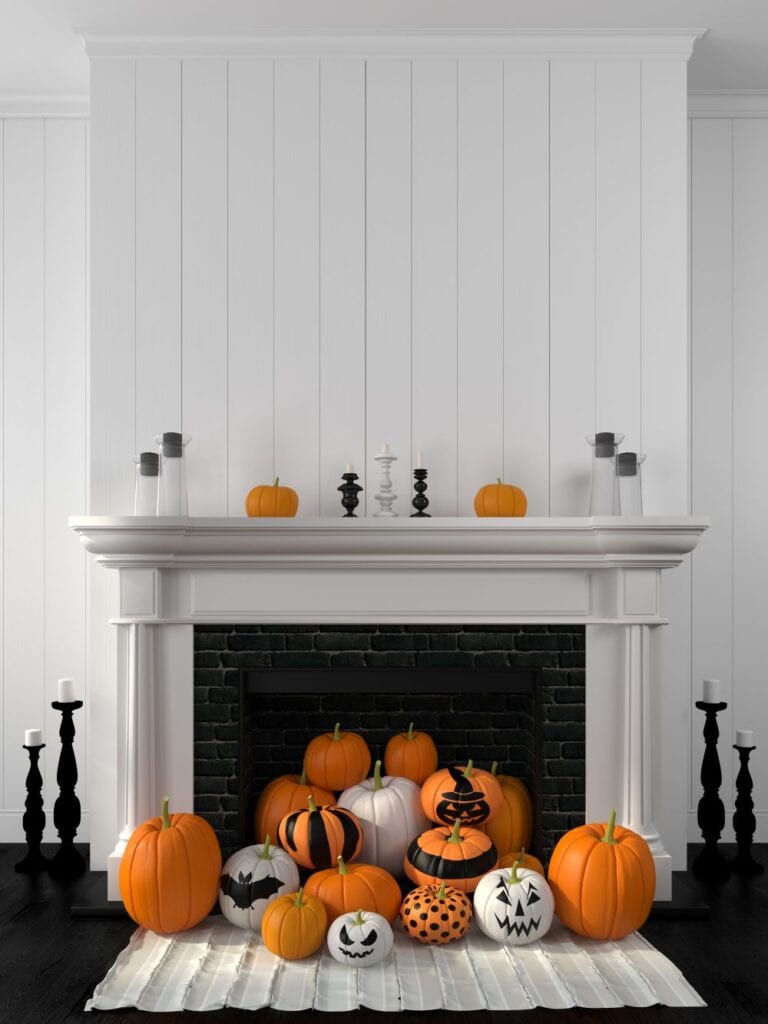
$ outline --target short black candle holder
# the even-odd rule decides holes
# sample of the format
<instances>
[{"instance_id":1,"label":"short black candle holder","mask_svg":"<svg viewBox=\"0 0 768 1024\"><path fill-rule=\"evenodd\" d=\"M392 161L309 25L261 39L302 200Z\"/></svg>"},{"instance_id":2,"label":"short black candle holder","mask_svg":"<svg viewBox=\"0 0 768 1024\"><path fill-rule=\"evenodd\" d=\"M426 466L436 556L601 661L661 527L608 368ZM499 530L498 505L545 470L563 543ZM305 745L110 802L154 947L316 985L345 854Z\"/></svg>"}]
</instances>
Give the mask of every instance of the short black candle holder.
<instances>
[{"instance_id":1,"label":"short black candle holder","mask_svg":"<svg viewBox=\"0 0 768 1024\"><path fill-rule=\"evenodd\" d=\"M425 511L429 504L429 500L426 496L427 485L426 480L428 473L427 469L418 468L413 470L414 482L413 487L416 492L411 504L417 510L411 514L411 518L426 517L432 517Z\"/></svg>"},{"instance_id":2,"label":"short black candle holder","mask_svg":"<svg viewBox=\"0 0 768 1024\"><path fill-rule=\"evenodd\" d=\"M705 845L691 865L692 873L698 878L712 882L724 881L730 873L729 865L717 847L725 822L725 811L723 803L719 796L719 790L722 780L721 768L717 748L719 733L716 714L729 706L724 702L710 703L697 700L695 707L705 712L705 723L703 733L705 745L700 777L704 792L698 804L697 819Z\"/></svg>"},{"instance_id":3,"label":"short black candle holder","mask_svg":"<svg viewBox=\"0 0 768 1024\"><path fill-rule=\"evenodd\" d=\"M740 768L736 778L737 797L735 803L736 810L733 816L733 824L738 850L736 857L729 862L731 871L740 875L758 875L764 873L764 866L753 859L751 852L752 843L756 825L751 794L753 786L753 782L749 768L750 753L757 747L753 746L748 747L733 745L740 758Z\"/></svg>"},{"instance_id":4,"label":"short black candle holder","mask_svg":"<svg viewBox=\"0 0 768 1024\"><path fill-rule=\"evenodd\" d=\"M59 732L61 747L57 771L57 780L60 791L54 805L54 823L61 841L59 849L50 862L49 873L56 879L70 879L83 874L86 869L85 860L73 844L81 819L81 807L75 791L78 776L73 744L75 733L73 713L84 705L78 700L70 702L52 702L52 707L62 713L62 721Z\"/></svg>"},{"instance_id":5,"label":"short black candle holder","mask_svg":"<svg viewBox=\"0 0 768 1024\"><path fill-rule=\"evenodd\" d=\"M346 511L344 517L357 517L354 510L359 504L358 494L363 491L363 487L356 483L358 476L355 472L347 472L342 475L343 484L336 489L342 493L341 503Z\"/></svg>"},{"instance_id":6,"label":"short black candle holder","mask_svg":"<svg viewBox=\"0 0 768 1024\"><path fill-rule=\"evenodd\" d=\"M40 849L46 821L42 795L42 778L39 768L39 755L45 744L29 746L24 745L24 749L28 752L30 765L26 779L27 794L22 822L27 844L27 854L21 861L15 864L15 872L27 874L37 874L49 868L49 860L41 854Z\"/></svg>"}]
</instances>

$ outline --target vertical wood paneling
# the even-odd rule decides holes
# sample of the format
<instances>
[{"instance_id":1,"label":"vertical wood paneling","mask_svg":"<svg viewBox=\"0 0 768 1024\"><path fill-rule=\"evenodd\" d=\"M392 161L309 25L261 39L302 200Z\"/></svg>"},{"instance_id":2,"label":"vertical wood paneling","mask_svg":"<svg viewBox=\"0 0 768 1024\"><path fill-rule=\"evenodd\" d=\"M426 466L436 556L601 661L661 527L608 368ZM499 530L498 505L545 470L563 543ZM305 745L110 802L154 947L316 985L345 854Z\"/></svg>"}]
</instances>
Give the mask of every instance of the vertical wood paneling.
<instances>
[{"instance_id":1,"label":"vertical wood paneling","mask_svg":"<svg viewBox=\"0 0 768 1024\"><path fill-rule=\"evenodd\" d=\"M277 60L275 67L275 243L274 256L275 296L275 471L287 485L294 484L300 495L300 515L317 515L319 511L319 98L319 63L312 60Z\"/></svg>"},{"instance_id":2,"label":"vertical wood paneling","mask_svg":"<svg viewBox=\"0 0 768 1024\"><path fill-rule=\"evenodd\" d=\"M429 513L437 516L457 515L457 177L457 63L453 61L422 62L413 63L412 132L412 426L413 460L417 449L423 449L428 478Z\"/></svg>"},{"instance_id":3,"label":"vertical wood paneling","mask_svg":"<svg viewBox=\"0 0 768 1024\"><path fill-rule=\"evenodd\" d=\"M411 390L411 63L404 60L371 60L367 68L366 207L367 256L366 261L366 441L369 481L366 497L366 512L371 515L379 508L374 499L380 475L373 458L387 440L398 459L392 469L393 490L399 497L394 509L403 517L410 512Z\"/></svg>"},{"instance_id":4,"label":"vertical wood paneling","mask_svg":"<svg viewBox=\"0 0 768 1024\"><path fill-rule=\"evenodd\" d=\"M555 516L588 514L590 454L584 436L595 431L595 68L592 62L553 61L550 68L550 513Z\"/></svg>"},{"instance_id":5,"label":"vertical wood paneling","mask_svg":"<svg viewBox=\"0 0 768 1024\"><path fill-rule=\"evenodd\" d=\"M228 516L244 515L244 498L252 486L274 480L273 447L273 64L271 60L231 60L228 65L228 468Z\"/></svg>"},{"instance_id":6,"label":"vertical wood paneling","mask_svg":"<svg viewBox=\"0 0 768 1024\"><path fill-rule=\"evenodd\" d=\"M4 664L5 696L3 714L5 765L5 800L10 807L23 807L25 768L19 751L25 727L45 727L45 648L39 638L45 610L45 412L43 387L45 368L44 195L45 126L42 120L7 120L4 128L4 249L4 439L3 458L5 513L3 544L6 599L4 611Z\"/></svg>"},{"instance_id":7,"label":"vertical wood paneling","mask_svg":"<svg viewBox=\"0 0 768 1024\"><path fill-rule=\"evenodd\" d=\"M138 450L155 450L154 436L165 430L179 430L181 417L181 61L169 59L139 60L136 69L136 441Z\"/></svg>"},{"instance_id":8,"label":"vertical wood paneling","mask_svg":"<svg viewBox=\"0 0 768 1024\"><path fill-rule=\"evenodd\" d=\"M340 515L338 487L347 463L353 463L362 486L367 487L365 456L365 66L362 61L325 60L320 67L320 361L319 365L320 515Z\"/></svg>"},{"instance_id":9,"label":"vertical wood paneling","mask_svg":"<svg viewBox=\"0 0 768 1024\"><path fill-rule=\"evenodd\" d=\"M61 716L50 708L50 701L57 699L57 679L65 675L76 678L80 697L85 697L85 552L68 526L68 517L85 506L85 468L84 451L86 401L85 288L86 270L86 154L85 123L80 120L52 120L45 123L45 244L44 291L46 330L44 379L36 384L43 392L45 412L45 534L45 628L44 639L46 670L43 692L46 700L46 787L49 807L56 792L55 772L58 750L55 740ZM79 763L84 763L85 721L78 723L75 748ZM86 778L78 789L82 805L87 807Z\"/></svg>"},{"instance_id":10,"label":"vertical wood paneling","mask_svg":"<svg viewBox=\"0 0 768 1024\"><path fill-rule=\"evenodd\" d=\"M549 515L549 63L544 61L507 61L504 65L504 471L504 479L523 487L528 499L528 516Z\"/></svg>"},{"instance_id":11,"label":"vertical wood paneling","mask_svg":"<svg viewBox=\"0 0 768 1024\"><path fill-rule=\"evenodd\" d=\"M733 735L734 698L733 684L733 348L732 325L733 243L732 216L733 176L732 121L724 119L693 119L691 126L691 328L693 343L691 358L691 472L693 513L710 516L712 524L692 557L692 702L701 698L701 680L707 676L721 679L724 699L730 707L718 717L723 737ZM700 718L696 714L692 721L692 753L691 780L697 780L703 752ZM733 780L732 756L720 758L723 771L723 796L729 803ZM695 808L699 789L694 781L691 806Z\"/></svg>"},{"instance_id":12,"label":"vertical wood paneling","mask_svg":"<svg viewBox=\"0 0 768 1024\"><path fill-rule=\"evenodd\" d=\"M4 538L5 525L4 436L5 349L4 342L4 288L0 288L0 450L3 454L3 468L0 468L0 538ZM0 278L4 283L5 237L4 227L5 213L4 120L0 120ZM0 546L0 651L4 650L5 623L4 618L5 597L4 542ZM0 808L6 807L5 796L5 740L4 729L0 728ZM4 667L4 657L0 657L0 716L4 721L6 701Z\"/></svg>"},{"instance_id":13,"label":"vertical wood paneling","mask_svg":"<svg viewBox=\"0 0 768 1024\"><path fill-rule=\"evenodd\" d=\"M196 515L226 515L227 508L227 64L221 59L185 59L182 69L182 430L193 437L187 453L187 472L190 514ZM172 422L160 427L160 431L177 429Z\"/></svg>"},{"instance_id":14,"label":"vertical wood paneling","mask_svg":"<svg viewBox=\"0 0 768 1024\"><path fill-rule=\"evenodd\" d=\"M640 327L641 280L640 267L641 183L640 177L641 157L640 151L641 65L639 61L610 61L596 64L595 175L595 390L596 429L624 433L622 448L628 451L641 451L641 360Z\"/></svg>"},{"instance_id":15,"label":"vertical wood paneling","mask_svg":"<svg viewBox=\"0 0 768 1024\"><path fill-rule=\"evenodd\" d=\"M503 266L503 87L501 63L461 61L458 70L458 252L458 514L472 515L474 495L481 485L497 478L503 470L504 407Z\"/></svg>"}]
</instances>

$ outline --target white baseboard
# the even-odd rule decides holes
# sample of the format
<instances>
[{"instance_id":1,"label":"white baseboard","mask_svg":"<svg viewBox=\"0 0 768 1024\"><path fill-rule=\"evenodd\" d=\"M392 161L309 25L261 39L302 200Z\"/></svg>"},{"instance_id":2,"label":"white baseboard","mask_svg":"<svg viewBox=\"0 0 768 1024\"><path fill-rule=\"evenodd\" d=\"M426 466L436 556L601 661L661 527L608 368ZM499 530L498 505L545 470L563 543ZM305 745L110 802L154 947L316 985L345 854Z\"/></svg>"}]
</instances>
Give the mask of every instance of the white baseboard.
<instances>
[{"instance_id":1,"label":"white baseboard","mask_svg":"<svg viewBox=\"0 0 768 1024\"><path fill-rule=\"evenodd\" d=\"M756 830L754 837L754 843L768 843L768 810L755 810ZM699 843L703 842L697 820L697 813L695 809L688 811L687 828L687 842L692 843ZM731 843L735 842L732 824L734 809L726 807L726 822L721 839L723 843Z\"/></svg>"},{"instance_id":2,"label":"white baseboard","mask_svg":"<svg viewBox=\"0 0 768 1024\"><path fill-rule=\"evenodd\" d=\"M23 810L10 810L2 809L0 813L0 843L21 843L25 841L24 831L22 825ZM43 841L47 843L58 842L58 837L53 822L52 811L46 811L46 826ZM76 838L76 842L89 842L89 811L85 810L82 814L81 823Z\"/></svg>"}]
</instances>

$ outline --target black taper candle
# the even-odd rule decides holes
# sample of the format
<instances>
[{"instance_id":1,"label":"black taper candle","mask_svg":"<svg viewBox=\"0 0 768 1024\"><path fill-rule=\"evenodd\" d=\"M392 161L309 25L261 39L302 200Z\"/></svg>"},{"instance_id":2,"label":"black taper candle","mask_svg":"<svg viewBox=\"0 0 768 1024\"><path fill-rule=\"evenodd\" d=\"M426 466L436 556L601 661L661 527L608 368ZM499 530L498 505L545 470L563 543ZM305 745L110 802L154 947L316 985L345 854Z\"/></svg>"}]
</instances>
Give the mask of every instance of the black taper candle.
<instances>
[{"instance_id":1,"label":"black taper candle","mask_svg":"<svg viewBox=\"0 0 768 1024\"><path fill-rule=\"evenodd\" d=\"M14 866L17 873L36 874L48 868L49 860L41 854L40 849L46 821L42 793L42 778L39 768L39 755L45 744L31 746L23 745L28 752L30 765L26 779L26 790L25 811L22 820L27 846L27 855Z\"/></svg>"},{"instance_id":2,"label":"black taper candle","mask_svg":"<svg viewBox=\"0 0 768 1024\"><path fill-rule=\"evenodd\" d=\"M73 712L83 706L83 702L78 700L70 702L52 702L52 707L62 713L62 720L59 732L61 747L57 771L57 780L60 791L54 805L54 823L61 841L59 849L50 862L49 871L52 876L61 879L73 878L85 872L86 868L85 860L74 845L74 839L81 820L80 802L75 793L75 788L78 778L77 767L73 745L75 730Z\"/></svg>"},{"instance_id":3,"label":"black taper candle","mask_svg":"<svg viewBox=\"0 0 768 1024\"><path fill-rule=\"evenodd\" d=\"M719 794L722 777L717 747L719 732L716 714L729 706L724 702L711 703L697 700L695 707L705 712L705 723L703 733L705 745L700 777L704 792L698 804L697 821L705 842L704 848L698 855L690 868L696 877L709 881L724 881L729 875L728 863L718 849L718 842L725 823L725 809Z\"/></svg>"},{"instance_id":4,"label":"black taper candle","mask_svg":"<svg viewBox=\"0 0 768 1024\"><path fill-rule=\"evenodd\" d=\"M735 812L733 816L733 824L738 850L736 857L730 861L730 870L741 875L758 875L764 873L764 866L753 859L751 849L756 823L751 795L753 783L749 767L750 753L757 748L753 746L745 747L734 744L734 748L739 753L740 768L736 778L737 797L735 803Z\"/></svg>"},{"instance_id":5,"label":"black taper candle","mask_svg":"<svg viewBox=\"0 0 768 1024\"><path fill-rule=\"evenodd\" d=\"M429 504L429 500L426 496L427 485L426 480L428 473L427 469L419 468L413 469L414 481L413 487L416 493L412 501L412 506L417 510L411 514L411 518L422 517L432 517L425 511Z\"/></svg>"}]
</instances>

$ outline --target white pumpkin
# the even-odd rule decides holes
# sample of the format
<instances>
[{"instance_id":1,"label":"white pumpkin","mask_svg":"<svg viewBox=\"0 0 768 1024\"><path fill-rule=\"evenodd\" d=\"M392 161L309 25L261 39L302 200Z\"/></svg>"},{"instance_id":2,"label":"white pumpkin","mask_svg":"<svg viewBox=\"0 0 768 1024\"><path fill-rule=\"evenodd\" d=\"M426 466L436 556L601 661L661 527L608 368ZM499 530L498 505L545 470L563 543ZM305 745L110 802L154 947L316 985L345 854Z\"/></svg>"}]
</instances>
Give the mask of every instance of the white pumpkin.
<instances>
[{"instance_id":1,"label":"white pumpkin","mask_svg":"<svg viewBox=\"0 0 768 1024\"><path fill-rule=\"evenodd\" d=\"M338 805L352 811L359 819L363 827L363 842L359 856L360 861L377 865L396 877L402 876L404 856L412 840L431 826L421 807L419 786L411 780L401 777L381 776L381 761L376 761L373 777L349 788L342 793L338 801Z\"/></svg>"},{"instance_id":2,"label":"white pumpkin","mask_svg":"<svg viewBox=\"0 0 768 1024\"><path fill-rule=\"evenodd\" d=\"M270 847L270 837L267 835L265 844L248 846L234 853L225 863L219 883L219 904L223 914L229 922L240 928L259 930L265 910L269 903L279 895L296 892L299 888L299 875L297 866L284 850Z\"/></svg>"},{"instance_id":3,"label":"white pumpkin","mask_svg":"<svg viewBox=\"0 0 768 1024\"><path fill-rule=\"evenodd\" d=\"M382 962L389 954L393 945L393 933L389 922L379 913L358 910L356 913L345 913L336 918L330 926L327 935L327 944L329 952L334 959L351 967L368 967Z\"/></svg>"},{"instance_id":4,"label":"white pumpkin","mask_svg":"<svg viewBox=\"0 0 768 1024\"><path fill-rule=\"evenodd\" d=\"M496 942L512 945L523 945L540 939L547 933L551 925L554 911L554 898L548 883L538 872L518 867L516 863L511 869L494 869L482 877L474 893L474 911L476 920L484 933Z\"/></svg>"}]
</instances>

